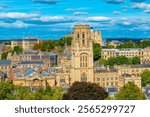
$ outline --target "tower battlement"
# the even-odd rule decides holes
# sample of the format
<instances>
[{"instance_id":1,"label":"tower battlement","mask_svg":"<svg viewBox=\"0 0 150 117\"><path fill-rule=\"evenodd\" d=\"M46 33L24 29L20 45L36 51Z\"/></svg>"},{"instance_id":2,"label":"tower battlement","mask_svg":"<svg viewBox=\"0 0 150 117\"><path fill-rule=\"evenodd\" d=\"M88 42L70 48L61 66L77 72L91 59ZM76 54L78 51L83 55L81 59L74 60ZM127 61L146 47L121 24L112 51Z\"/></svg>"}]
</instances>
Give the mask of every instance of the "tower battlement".
<instances>
[{"instance_id":1,"label":"tower battlement","mask_svg":"<svg viewBox=\"0 0 150 117\"><path fill-rule=\"evenodd\" d=\"M90 29L90 26L88 25L74 25L74 29Z\"/></svg>"}]
</instances>

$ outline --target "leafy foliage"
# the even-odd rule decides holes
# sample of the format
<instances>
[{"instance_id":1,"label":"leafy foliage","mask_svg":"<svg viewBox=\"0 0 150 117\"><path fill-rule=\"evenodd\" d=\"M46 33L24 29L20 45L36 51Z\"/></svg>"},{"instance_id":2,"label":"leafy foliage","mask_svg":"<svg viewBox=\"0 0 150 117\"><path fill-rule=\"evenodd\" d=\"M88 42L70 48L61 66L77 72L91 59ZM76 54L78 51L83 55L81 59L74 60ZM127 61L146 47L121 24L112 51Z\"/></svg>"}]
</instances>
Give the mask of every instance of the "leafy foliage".
<instances>
[{"instance_id":1,"label":"leafy foliage","mask_svg":"<svg viewBox=\"0 0 150 117\"><path fill-rule=\"evenodd\" d=\"M148 70L144 70L144 71L141 75L142 82L142 86L150 85L150 71Z\"/></svg>"},{"instance_id":2,"label":"leafy foliage","mask_svg":"<svg viewBox=\"0 0 150 117\"><path fill-rule=\"evenodd\" d=\"M18 54L22 52L23 50L20 46L16 46L14 47L12 52L14 53L15 52Z\"/></svg>"},{"instance_id":3,"label":"leafy foliage","mask_svg":"<svg viewBox=\"0 0 150 117\"><path fill-rule=\"evenodd\" d=\"M132 60L132 64L140 64L140 58L138 57L133 57Z\"/></svg>"},{"instance_id":4,"label":"leafy foliage","mask_svg":"<svg viewBox=\"0 0 150 117\"><path fill-rule=\"evenodd\" d=\"M124 43L116 47L116 48L120 49L121 48L142 48L149 47L150 45L150 40L147 40L138 42L129 41Z\"/></svg>"},{"instance_id":5,"label":"leafy foliage","mask_svg":"<svg viewBox=\"0 0 150 117\"><path fill-rule=\"evenodd\" d=\"M58 99L56 100L62 99L62 88L57 88L53 89L48 85L44 88L42 88L42 87L36 90L35 92L31 91L31 89L21 86L16 86L10 81L6 81L8 82L0 82L0 100L53 100Z\"/></svg>"},{"instance_id":6,"label":"leafy foliage","mask_svg":"<svg viewBox=\"0 0 150 117\"><path fill-rule=\"evenodd\" d=\"M33 48L33 50L50 51L49 52L55 48L57 46L63 47L62 48L62 50L65 45L66 42L67 46L71 46L72 37L64 37L59 40L51 40L43 41L39 44L35 44Z\"/></svg>"},{"instance_id":7,"label":"leafy foliage","mask_svg":"<svg viewBox=\"0 0 150 117\"><path fill-rule=\"evenodd\" d=\"M101 56L101 51L102 49L100 45L101 44L95 43L93 45L93 50L94 60L98 60Z\"/></svg>"},{"instance_id":8,"label":"leafy foliage","mask_svg":"<svg viewBox=\"0 0 150 117\"><path fill-rule=\"evenodd\" d=\"M114 57L107 59L109 60L102 59L104 58L99 59L98 64L104 64L105 66L108 65L112 66L117 65L121 65L128 64L126 65L135 64L140 64L140 58L138 57L134 57L131 59L132 58L128 58L124 56L117 56L119 57Z\"/></svg>"},{"instance_id":9,"label":"leafy foliage","mask_svg":"<svg viewBox=\"0 0 150 117\"><path fill-rule=\"evenodd\" d=\"M6 60L7 58L8 52L3 52L1 56L1 60Z\"/></svg>"},{"instance_id":10,"label":"leafy foliage","mask_svg":"<svg viewBox=\"0 0 150 117\"><path fill-rule=\"evenodd\" d=\"M127 42L126 42L116 47L116 48L120 48L118 49L123 48L136 48L136 46L134 42L133 41L129 41Z\"/></svg>"},{"instance_id":11,"label":"leafy foliage","mask_svg":"<svg viewBox=\"0 0 150 117\"><path fill-rule=\"evenodd\" d=\"M9 81L5 82L1 82L0 85L0 100L4 100L11 99L11 94L13 93L14 89L14 85Z\"/></svg>"},{"instance_id":12,"label":"leafy foliage","mask_svg":"<svg viewBox=\"0 0 150 117\"><path fill-rule=\"evenodd\" d=\"M80 82L77 82L73 83L73 85L68 89L67 93L63 95L63 99L66 100L104 100L108 95L108 94L103 88L98 86L98 85L94 83Z\"/></svg>"},{"instance_id":13,"label":"leafy foliage","mask_svg":"<svg viewBox=\"0 0 150 117\"><path fill-rule=\"evenodd\" d=\"M132 82L128 82L118 93L118 94L115 95L115 99L120 100L144 100L145 98L145 97L140 88Z\"/></svg>"}]
</instances>

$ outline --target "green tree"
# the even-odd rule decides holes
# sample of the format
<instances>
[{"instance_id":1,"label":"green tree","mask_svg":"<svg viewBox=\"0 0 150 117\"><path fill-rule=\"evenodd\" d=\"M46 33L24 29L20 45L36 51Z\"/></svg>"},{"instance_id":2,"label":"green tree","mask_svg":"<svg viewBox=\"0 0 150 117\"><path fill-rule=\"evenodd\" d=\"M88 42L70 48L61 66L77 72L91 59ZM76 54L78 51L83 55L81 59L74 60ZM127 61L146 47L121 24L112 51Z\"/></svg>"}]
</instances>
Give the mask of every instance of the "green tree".
<instances>
[{"instance_id":1,"label":"green tree","mask_svg":"<svg viewBox=\"0 0 150 117\"><path fill-rule=\"evenodd\" d=\"M98 60L101 56L101 51L102 49L100 45L101 44L95 43L93 45L93 51L94 61Z\"/></svg>"},{"instance_id":2,"label":"green tree","mask_svg":"<svg viewBox=\"0 0 150 117\"><path fill-rule=\"evenodd\" d=\"M118 93L118 94L115 95L115 99L120 100L144 100L145 98L145 97L140 88L132 82L128 82Z\"/></svg>"},{"instance_id":3,"label":"green tree","mask_svg":"<svg viewBox=\"0 0 150 117\"><path fill-rule=\"evenodd\" d=\"M40 50L40 45L38 44L34 44L33 49L34 50Z\"/></svg>"},{"instance_id":4,"label":"green tree","mask_svg":"<svg viewBox=\"0 0 150 117\"><path fill-rule=\"evenodd\" d=\"M98 64L105 65L107 65L107 60L106 60L102 58L101 57L98 61Z\"/></svg>"},{"instance_id":5,"label":"green tree","mask_svg":"<svg viewBox=\"0 0 150 117\"><path fill-rule=\"evenodd\" d=\"M86 82L76 82L68 89L67 94L66 92L63 96L63 100L104 100L108 95L108 93L104 90L106 89L104 89L98 85L94 83Z\"/></svg>"},{"instance_id":6,"label":"green tree","mask_svg":"<svg viewBox=\"0 0 150 117\"><path fill-rule=\"evenodd\" d=\"M64 37L59 40L58 41L59 46L60 46L64 47L66 42L67 44L67 46L71 46L71 43L73 38L71 37Z\"/></svg>"},{"instance_id":7,"label":"green tree","mask_svg":"<svg viewBox=\"0 0 150 117\"><path fill-rule=\"evenodd\" d=\"M51 100L61 100L63 96L63 91L61 87L57 87L59 88L54 88L52 92L52 95Z\"/></svg>"},{"instance_id":8,"label":"green tree","mask_svg":"<svg viewBox=\"0 0 150 117\"><path fill-rule=\"evenodd\" d=\"M21 86L15 86L14 91L11 97L11 100L34 100L35 98L33 92L29 89L25 87Z\"/></svg>"},{"instance_id":9,"label":"green tree","mask_svg":"<svg viewBox=\"0 0 150 117\"><path fill-rule=\"evenodd\" d=\"M148 47L150 46L150 40L147 40L137 43L137 47L139 48L143 48Z\"/></svg>"},{"instance_id":10,"label":"green tree","mask_svg":"<svg viewBox=\"0 0 150 117\"><path fill-rule=\"evenodd\" d=\"M133 57L132 60L132 64L140 64L140 58L138 57Z\"/></svg>"},{"instance_id":11,"label":"green tree","mask_svg":"<svg viewBox=\"0 0 150 117\"><path fill-rule=\"evenodd\" d=\"M14 91L14 87L15 87L12 83L11 81L6 81L8 82L0 82L0 100L7 100L11 99L12 95Z\"/></svg>"},{"instance_id":12,"label":"green tree","mask_svg":"<svg viewBox=\"0 0 150 117\"><path fill-rule=\"evenodd\" d=\"M7 60L7 58L8 52L3 52L1 56L1 60Z\"/></svg>"},{"instance_id":13,"label":"green tree","mask_svg":"<svg viewBox=\"0 0 150 117\"><path fill-rule=\"evenodd\" d=\"M111 49L115 48L115 46L107 44L106 47L107 49Z\"/></svg>"},{"instance_id":14,"label":"green tree","mask_svg":"<svg viewBox=\"0 0 150 117\"><path fill-rule=\"evenodd\" d=\"M142 85L143 87L147 85L150 85L150 71L148 70L144 70L142 74L141 73Z\"/></svg>"},{"instance_id":15,"label":"green tree","mask_svg":"<svg viewBox=\"0 0 150 117\"><path fill-rule=\"evenodd\" d=\"M116 47L116 48L120 49L121 48L136 48L136 43L130 40L130 41L124 43Z\"/></svg>"},{"instance_id":16,"label":"green tree","mask_svg":"<svg viewBox=\"0 0 150 117\"><path fill-rule=\"evenodd\" d=\"M16 52L18 54L22 52L24 50L19 46L15 46L13 49L13 53Z\"/></svg>"}]
</instances>

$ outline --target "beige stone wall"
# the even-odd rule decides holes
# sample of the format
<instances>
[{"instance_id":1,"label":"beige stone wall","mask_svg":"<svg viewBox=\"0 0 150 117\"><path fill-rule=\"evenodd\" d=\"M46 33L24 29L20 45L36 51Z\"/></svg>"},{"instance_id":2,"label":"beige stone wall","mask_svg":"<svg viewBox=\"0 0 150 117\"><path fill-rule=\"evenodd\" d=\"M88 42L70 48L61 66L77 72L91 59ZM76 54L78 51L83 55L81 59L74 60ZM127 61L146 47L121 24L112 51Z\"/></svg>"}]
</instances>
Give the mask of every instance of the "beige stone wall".
<instances>
[{"instance_id":1,"label":"beige stone wall","mask_svg":"<svg viewBox=\"0 0 150 117\"><path fill-rule=\"evenodd\" d=\"M99 84L101 87L105 87L107 89L109 87L113 86L117 88L118 89L120 89L123 85L123 83L124 85L123 80L119 75L117 71L116 72L106 71L108 72L104 72L96 73L95 76L95 83Z\"/></svg>"}]
</instances>

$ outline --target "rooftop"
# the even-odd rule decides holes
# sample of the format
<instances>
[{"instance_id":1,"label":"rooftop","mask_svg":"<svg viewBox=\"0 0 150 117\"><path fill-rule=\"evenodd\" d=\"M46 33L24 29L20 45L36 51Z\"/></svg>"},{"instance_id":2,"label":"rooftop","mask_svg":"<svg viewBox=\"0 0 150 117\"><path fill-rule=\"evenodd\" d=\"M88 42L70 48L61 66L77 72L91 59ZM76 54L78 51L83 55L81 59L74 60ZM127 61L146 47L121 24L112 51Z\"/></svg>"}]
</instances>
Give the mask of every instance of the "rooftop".
<instances>
[{"instance_id":1,"label":"rooftop","mask_svg":"<svg viewBox=\"0 0 150 117\"><path fill-rule=\"evenodd\" d=\"M23 61L21 62L19 63L21 64L45 64L41 61Z\"/></svg>"},{"instance_id":2,"label":"rooftop","mask_svg":"<svg viewBox=\"0 0 150 117\"><path fill-rule=\"evenodd\" d=\"M0 66L9 65L11 65L11 60L0 60Z\"/></svg>"}]
</instances>

